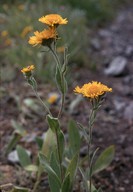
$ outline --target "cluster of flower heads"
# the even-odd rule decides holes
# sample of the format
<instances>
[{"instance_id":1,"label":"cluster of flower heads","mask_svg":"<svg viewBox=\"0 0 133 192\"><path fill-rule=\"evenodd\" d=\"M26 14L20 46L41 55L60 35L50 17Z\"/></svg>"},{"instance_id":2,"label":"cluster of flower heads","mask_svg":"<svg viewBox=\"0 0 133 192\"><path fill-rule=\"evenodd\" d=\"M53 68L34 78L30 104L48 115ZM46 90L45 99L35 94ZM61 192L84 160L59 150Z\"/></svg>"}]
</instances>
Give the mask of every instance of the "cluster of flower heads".
<instances>
[{"instance_id":1,"label":"cluster of flower heads","mask_svg":"<svg viewBox=\"0 0 133 192\"><path fill-rule=\"evenodd\" d=\"M56 29L59 25L63 25L68 23L66 22L68 22L66 18L64 20L60 15L56 14L50 14L45 16L44 16L40 18L39 17L39 21L47 25L48 27L49 28L42 30L44 31L39 32L39 31L34 32L34 36L31 36L29 40L29 44L34 45L32 46L41 45L46 46L50 46L52 42L57 40L58 36Z\"/></svg>"},{"instance_id":2,"label":"cluster of flower heads","mask_svg":"<svg viewBox=\"0 0 133 192\"><path fill-rule=\"evenodd\" d=\"M85 97L92 99L97 98L102 95L106 93L107 92L112 92L112 88L110 88L100 82L95 81L91 81L93 82L85 84L80 88L78 85L74 90L74 92L80 94L81 94Z\"/></svg>"}]
</instances>

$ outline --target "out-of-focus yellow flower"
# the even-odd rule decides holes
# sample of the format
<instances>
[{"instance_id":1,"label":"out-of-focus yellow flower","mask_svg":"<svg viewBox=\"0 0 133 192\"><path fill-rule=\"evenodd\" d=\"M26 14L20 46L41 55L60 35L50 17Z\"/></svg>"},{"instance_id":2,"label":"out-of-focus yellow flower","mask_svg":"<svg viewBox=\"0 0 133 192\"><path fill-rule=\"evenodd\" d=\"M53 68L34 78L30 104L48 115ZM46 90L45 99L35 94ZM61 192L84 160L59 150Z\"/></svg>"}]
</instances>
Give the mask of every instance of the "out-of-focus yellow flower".
<instances>
[{"instance_id":1,"label":"out-of-focus yellow flower","mask_svg":"<svg viewBox=\"0 0 133 192\"><path fill-rule=\"evenodd\" d=\"M55 104L57 101L59 97L60 96L56 93L51 93L48 98L47 101L49 104Z\"/></svg>"},{"instance_id":2,"label":"out-of-focus yellow flower","mask_svg":"<svg viewBox=\"0 0 133 192\"><path fill-rule=\"evenodd\" d=\"M74 91L76 93L81 94L85 97L91 98L93 99L98 97L102 95L107 92L112 92L112 88L109 88L105 85L100 82L94 81L90 82L92 83L84 84L81 88L78 86L76 87Z\"/></svg>"},{"instance_id":3,"label":"out-of-focus yellow flower","mask_svg":"<svg viewBox=\"0 0 133 192\"><path fill-rule=\"evenodd\" d=\"M65 48L66 47L62 46L57 48L57 52L61 53L64 52Z\"/></svg>"},{"instance_id":4,"label":"out-of-focus yellow flower","mask_svg":"<svg viewBox=\"0 0 133 192\"><path fill-rule=\"evenodd\" d=\"M57 33L55 29L53 28L48 28L50 29L45 29L41 32L36 31L35 33L34 31L34 35L36 36L31 36L28 42L30 43L28 44L34 45L32 46L41 45L46 46L50 46L51 43L57 39Z\"/></svg>"},{"instance_id":5,"label":"out-of-focus yellow flower","mask_svg":"<svg viewBox=\"0 0 133 192\"><path fill-rule=\"evenodd\" d=\"M9 34L7 30L3 30L1 33L1 36L4 37L8 36L8 34Z\"/></svg>"},{"instance_id":6,"label":"out-of-focus yellow flower","mask_svg":"<svg viewBox=\"0 0 133 192\"><path fill-rule=\"evenodd\" d=\"M4 45L9 46L13 43L12 42L10 38L9 38L4 41Z\"/></svg>"},{"instance_id":7,"label":"out-of-focus yellow flower","mask_svg":"<svg viewBox=\"0 0 133 192\"><path fill-rule=\"evenodd\" d=\"M21 37L24 38L27 34L33 30L33 27L31 26L26 26L23 30L21 34Z\"/></svg>"},{"instance_id":8,"label":"out-of-focus yellow flower","mask_svg":"<svg viewBox=\"0 0 133 192\"><path fill-rule=\"evenodd\" d=\"M23 11L25 7L23 4L19 4L21 5L18 5L18 9L21 11Z\"/></svg>"},{"instance_id":9,"label":"out-of-focus yellow flower","mask_svg":"<svg viewBox=\"0 0 133 192\"><path fill-rule=\"evenodd\" d=\"M65 18L64 20L60 15L56 14L50 14L45 16L44 16L40 18L39 17L39 21L48 25L51 27L55 26L56 28L58 25L67 24L68 22L69 21Z\"/></svg>"},{"instance_id":10,"label":"out-of-focus yellow flower","mask_svg":"<svg viewBox=\"0 0 133 192\"><path fill-rule=\"evenodd\" d=\"M26 67L21 70L22 73L28 73L34 70L35 69L34 65L29 65L31 66Z\"/></svg>"}]
</instances>

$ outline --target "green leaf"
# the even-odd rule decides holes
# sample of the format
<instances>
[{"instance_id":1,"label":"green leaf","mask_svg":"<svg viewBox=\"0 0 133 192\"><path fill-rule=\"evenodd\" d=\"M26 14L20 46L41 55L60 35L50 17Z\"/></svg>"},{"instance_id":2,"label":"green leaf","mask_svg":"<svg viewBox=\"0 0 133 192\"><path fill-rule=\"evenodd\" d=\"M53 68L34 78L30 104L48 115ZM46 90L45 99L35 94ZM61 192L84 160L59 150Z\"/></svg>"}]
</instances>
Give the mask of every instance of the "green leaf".
<instances>
[{"instance_id":1,"label":"green leaf","mask_svg":"<svg viewBox=\"0 0 133 192\"><path fill-rule=\"evenodd\" d=\"M61 183L59 178L55 172L50 165L46 157L41 153L39 153L39 159L41 164L45 169L48 174L49 181L51 192L55 192L60 191L61 187Z\"/></svg>"},{"instance_id":2,"label":"green leaf","mask_svg":"<svg viewBox=\"0 0 133 192\"><path fill-rule=\"evenodd\" d=\"M62 160L65 146L65 138L63 132L61 130L57 133L58 135L59 141L58 139L59 145L59 151L61 159Z\"/></svg>"},{"instance_id":3,"label":"green leaf","mask_svg":"<svg viewBox=\"0 0 133 192\"><path fill-rule=\"evenodd\" d=\"M59 122L57 118L52 117L49 115L47 115L47 120L50 128L55 134L57 130L58 131L60 128Z\"/></svg>"},{"instance_id":4,"label":"green leaf","mask_svg":"<svg viewBox=\"0 0 133 192\"><path fill-rule=\"evenodd\" d=\"M70 173L68 173L68 176L67 174L62 184L62 192L71 192L71 184L70 177Z\"/></svg>"},{"instance_id":5,"label":"green leaf","mask_svg":"<svg viewBox=\"0 0 133 192\"><path fill-rule=\"evenodd\" d=\"M70 172L70 179L72 183L76 172L78 161L78 154L76 153L70 162L67 169L66 174L67 176Z\"/></svg>"},{"instance_id":6,"label":"green leaf","mask_svg":"<svg viewBox=\"0 0 133 192\"><path fill-rule=\"evenodd\" d=\"M11 152L14 147L15 147L18 142L22 137L20 134L14 132L14 133L11 138L11 139L6 147L5 151L5 155L6 155Z\"/></svg>"},{"instance_id":7,"label":"green leaf","mask_svg":"<svg viewBox=\"0 0 133 192\"><path fill-rule=\"evenodd\" d=\"M15 129L15 133L16 132L22 136L25 136L26 134L26 130L24 130L24 129L19 123L14 120L12 120L11 123L14 129Z\"/></svg>"},{"instance_id":8,"label":"green leaf","mask_svg":"<svg viewBox=\"0 0 133 192\"><path fill-rule=\"evenodd\" d=\"M41 150L44 155L48 158L50 158L51 152L51 151L55 150L56 146L56 140L55 133L50 129L49 128L45 134L43 143L42 150Z\"/></svg>"},{"instance_id":9,"label":"green leaf","mask_svg":"<svg viewBox=\"0 0 133 192\"><path fill-rule=\"evenodd\" d=\"M51 154L50 161L50 165L57 175L59 179L60 178L61 180L61 174L59 164L57 158L56 151L53 151Z\"/></svg>"},{"instance_id":10,"label":"green leaf","mask_svg":"<svg viewBox=\"0 0 133 192\"><path fill-rule=\"evenodd\" d=\"M39 137L36 137L35 140L39 148L39 150L41 150L43 145L43 139Z\"/></svg>"},{"instance_id":11,"label":"green leaf","mask_svg":"<svg viewBox=\"0 0 133 192\"><path fill-rule=\"evenodd\" d=\"M96 161L92 169L92 174L98 173L98 172L103 170L103 169L107 168L109 164L110 164L114 157L115 153L115 149L113 145L110 146L103 151Z\"/></svg>"},{"instance_id":12,"label":"green leaf","mask_svg":"<svg viewBox=\"0 0 133 192\"><path fill-rule=\"evenodd\" d=\"M76 153L79 152L80 148L81 141L80 136L79 130L76 123L74 122L76 121L71 120L69 123L68 129L69 139L69 146L70 152L72 156Z\"/></svg>"},{"instance_id":13,"label":"green leaf","mask_svg":"<svg viewBox=\"0 0 133 192\"><path fill-rule=\"evenodd\" d=\"M32 164L27 166L26 165L25 170L26 170L30 172L37 172L38 170L38 166Z\"/></svg>"},{"instance_id":14,"label":"green leaf","mask_svg":"<svg viewBox=\"0 0 133 192\"><path fill-rule=\"evenodd\" d=\"M17 151L19 159L21 166L25 168L27 166L31 164L32 164L31 160L26 150L22 147L18 145L16 149L17 149Z\"/></svg>"},{"instance_id":15,"label":"green leaf","mask_svg":"<svg viewBox=\"0 0 133 192\"><path fill-rule=\"evenodd\" d=\"M29 192L29 189L21 187L14 186L14 188L9 192Z\"/></svg>"}]
</instances>

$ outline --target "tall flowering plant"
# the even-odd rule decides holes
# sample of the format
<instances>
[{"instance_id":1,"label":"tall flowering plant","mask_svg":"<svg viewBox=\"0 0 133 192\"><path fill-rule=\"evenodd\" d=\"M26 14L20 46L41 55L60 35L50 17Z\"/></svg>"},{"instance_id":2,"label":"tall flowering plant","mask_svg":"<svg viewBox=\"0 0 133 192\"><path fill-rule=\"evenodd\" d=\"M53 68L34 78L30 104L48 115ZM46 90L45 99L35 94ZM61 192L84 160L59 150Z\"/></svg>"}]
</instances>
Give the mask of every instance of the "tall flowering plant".
<instances>
[{"instance_id":1,"label":"tall flowering plant","mask_svg":"<svg viewBox=\"0 0 133 192\"><path fill-rule=\"evenodd\" d=\"M53 56L55 60L56 66L56 70L55 77L57 86L61 96L61 104L59 108L58 115L55 117L50 109L43 100L42 100L37 91L37 83L33 75L34 65L26 67L21 70L28 83L32 88L36 96L44 108L47 113L46 118L49 128L44 139L42 144L39 143L40 149L38 153L37 161L36 165L31 164L27 154L21 146L17 147L18 155L20 159L21 164L26 170L36 172L36 181L33 187L32 191L37 192L40 184L42 173L45 172L48 174L48 179L51 192L69 192L73 191L74 183L76 179L77 171L81 173L82 178L81 185L81 191L92 192L98 192L102 191L101 188L97 189L94 186L92 179L93 175L107 167L112 160L114 155L114 148L115 147L111 146L104 150L100 156L94 161L98 148L93 153L92 148L92 131L96 115L103 102L103 97L107 92L111 92L113 90L100 82L92 82L85 84L81 87L77 86L74 90L75 94L80 94L88 100L92 107L89 118L88 126L86 127L72 120L69 124L68 134L70 139L66 142L60 123L61 118L63 110L67 88L66 74L67 70L67 49L64 50L64 60L62 64L56 52L56 44L59 38L58 32L58 28L60 25L64 25L68 23L67 19L63 19L60 15L56 14L50 14L40 18L39 21L45 24L46 28L40 32L38 31L34 32L34 36L29 37L29 44L36 46L40 46L47 47ZM87 155L84 161L88 160L88 167L84 171L83 159L80 158L80 153L81 141L85 139L88 150ZM16 192L22 191L27 192L28 190L23 189L19 188L14 188Z\"/></svg>"}]
</instances>

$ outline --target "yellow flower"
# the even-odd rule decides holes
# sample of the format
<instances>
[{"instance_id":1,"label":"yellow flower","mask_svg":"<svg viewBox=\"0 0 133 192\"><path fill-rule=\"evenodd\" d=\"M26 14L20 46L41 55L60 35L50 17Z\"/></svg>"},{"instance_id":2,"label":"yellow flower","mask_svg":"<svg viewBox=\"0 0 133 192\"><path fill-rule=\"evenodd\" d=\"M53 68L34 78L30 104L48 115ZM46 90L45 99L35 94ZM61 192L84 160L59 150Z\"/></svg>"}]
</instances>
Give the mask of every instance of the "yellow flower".
<instances>
[{"instance_id":1,"label":"yellow flower","mask_svg":"<svg viewBox=\"0 0 133 192\"><path fill-rule=\"evenodd\" d=\"M57 93L54 93L50 94L48 100L47 98L47 102L50 104L52 104L56 103L57 99L58 101L59 95Z\"/></svg>"},{"instance_id":2,"label":"yellow flower","mask_svg":"<svg viewBox=\"0 0 133 192\"><path fill-rule=\"evenodd\" d=\"M28 73L34 70L35 69L34 65L31 65L27 67L22 69L21 72L24 73Z\"/></svg>"},{"instance_id":3,"label":"yellow flower","mask_svg":"<svg viewBox=\"0 0 133 192\"><path fill-rule=\"evenodd\" d=\"M12 44L12 40L9 38L5 40L4 45L9 46Z\"/></svg>"},{"instance_id":4,"label":"yellow flower","mask_svg":"<svg viewBox=\"0 0 133 192\"><path fill-rule=\"evenodd\" d=\"M112 88L109 88L105 85L101 83L96 81L92 81L91 83L85 84L81 87L81 88L77 86L74 91L75 93L82 94L84 97L93 98L91 99L96 98L102 95L107 92L112 92Z\"/></svg>"},{"instance_id":5,"label":"yellow flower","mask_svg":"<svg viewBox=\"0 0 133 192\"><path fill-rule=\"evenodd\" d=\"M41 32L36 31L35 33L34 31L34 35L36 36L31 36L28 42L30 42L28 43L34 46L38 45L49 46L53 41L57 39L57 33L54 28L48 28L50 29L45 29Z\"/></svg>"},{"instance_id":6,"label":"yellow flower","mask_svg":"<svg viewBox=\"0 0 133 192\"><path fill-rule=\"evenodd\" d=\"M2 38L3 37L6 37L8 35L8 31L7 30L3 30L1 33Z\"/></svg>"},{"instance_id":7,"label":"yellow flower","mask_svg":"<svg viewBox=\"0 0 133 192\"><path fill-rule=\"evenodd\" d=\"M24 38L27 34L33 30L33 27L31 26L26 26L23 30L21 34L21 37Z\"/></svg>"},{"instance_id":8,"label":"yellow flower","mask_svg":"<svg viewBox=\"0 0 133 192\"><path fill-rule=\"evenodd\" d=\"M48 25L52 27L54 26L57 27L58 25L67 24L67 22L68 22L66 18L64 20L60 15L56 14L50 14L45 16L44 16L40 18L39 17L39 21Z\"/></svg>"}]
</instances>

